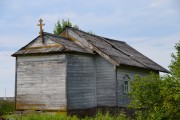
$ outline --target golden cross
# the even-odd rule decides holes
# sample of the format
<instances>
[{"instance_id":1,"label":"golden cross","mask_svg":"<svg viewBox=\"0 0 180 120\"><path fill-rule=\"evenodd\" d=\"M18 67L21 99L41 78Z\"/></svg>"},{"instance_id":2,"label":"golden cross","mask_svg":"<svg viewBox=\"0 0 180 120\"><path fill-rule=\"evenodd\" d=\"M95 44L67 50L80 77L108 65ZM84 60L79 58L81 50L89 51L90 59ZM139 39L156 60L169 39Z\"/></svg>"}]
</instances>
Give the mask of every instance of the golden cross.
<instances>
[{"instance_id":1,"label":"golden cross","mask_svg":"<svg viewBox=\"0 0 180 120\"><path fill-rule=\"evenodd\" d=\"M40 26L40 31L39 33L42 39L43 36L43 31L42 26L46 25L42 23L44 21L41 19L39 20L40 24L37 25Z\"/></svg>"}]
</instances>

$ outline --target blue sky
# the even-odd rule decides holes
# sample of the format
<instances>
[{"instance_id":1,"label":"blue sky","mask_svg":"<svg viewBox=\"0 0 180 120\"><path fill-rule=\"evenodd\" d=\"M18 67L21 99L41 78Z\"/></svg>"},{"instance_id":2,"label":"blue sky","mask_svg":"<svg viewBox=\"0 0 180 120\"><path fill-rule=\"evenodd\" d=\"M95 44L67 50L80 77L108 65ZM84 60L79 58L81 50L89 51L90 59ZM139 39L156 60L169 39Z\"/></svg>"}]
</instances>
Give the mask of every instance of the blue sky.
<instances>
[{"instance_id":1,"label":"blue sky","mask_svg":"<svg viewBox=\"0 0 180 120\"><path fill-rule=\"evenodd\" d=\"M98 35L102 36L116 39L124 41L133 47L159 64L166 68L167 68L171 61L171 53L175 52L174 46L180 39L180 0L92 0L88 1L82 0L17 0L0 0L0 69L0 96L4 96L4 88L7 92L7 96L14 96L15 67L15 58L11 57L11 55L20 48L25 45L32 40L37 36L39 32L39 28L37 27L38 21L41 17L43 19L45 24L44 31L52 33L54 26L58 19L69 19L73 23L78 25L83 30L88 31L92 31Z\"/></svg>"}]
</instances>

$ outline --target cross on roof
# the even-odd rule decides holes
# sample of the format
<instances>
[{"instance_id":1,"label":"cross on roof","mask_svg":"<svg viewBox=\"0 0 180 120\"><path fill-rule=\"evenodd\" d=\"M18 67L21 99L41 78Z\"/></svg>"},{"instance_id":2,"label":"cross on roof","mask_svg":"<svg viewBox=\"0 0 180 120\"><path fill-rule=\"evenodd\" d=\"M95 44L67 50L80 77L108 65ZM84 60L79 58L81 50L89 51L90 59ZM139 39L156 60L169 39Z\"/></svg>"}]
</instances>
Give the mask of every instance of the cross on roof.
<instances>
[{"instance_id":1,"label":"cross on roof","mask_svg":"<svg viewBox=\"0 0 180 120\"><path fill-rule=\"evenodd\" d=\"M44 21L41 19L39 20L40 24L37 25L40 26L40 30L39 34L41 35L41 39L42 37L43 31L42 26L46 25L42 23Z\"/></svg>"}]
</instances>

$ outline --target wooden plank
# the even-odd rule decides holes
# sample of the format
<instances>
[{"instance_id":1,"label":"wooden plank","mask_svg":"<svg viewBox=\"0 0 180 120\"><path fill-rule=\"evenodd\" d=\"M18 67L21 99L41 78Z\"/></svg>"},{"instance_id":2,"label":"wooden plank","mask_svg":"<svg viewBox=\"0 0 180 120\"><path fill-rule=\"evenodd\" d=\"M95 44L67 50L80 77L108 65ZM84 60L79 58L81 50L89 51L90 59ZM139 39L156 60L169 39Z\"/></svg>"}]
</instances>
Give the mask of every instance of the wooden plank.
<instances>
[{"instance_id":1,"label":"wooden plank","mask_svg":"<svg viewBox=\"0 0 180 120\"><path fill-rule=\"evenodd\" d=\"M49 55L45 56L28 56L18 57L18 63L17 61L18 66L17 71L18 71L17 76L17 105L17 109L39 109L50 110L48 109L55 110L65 110L66 106L67 106L66 99L66 79L65 81L66 72L65 67L66 69L65 59L65 55Z\"/></svg>"},{"instance_id":2,"label":"wooden plank","mask_svg":"<svg viewBox=\"0 0 180 120\"><path fill-rule=\"evenodd\" d=\"M74 55L68 54L67 57L67 91L68 105L68 109L83 109L95 107L97 106L96 101L96 82L95 69L94 58L93 56L83 55Z\"/></svg>"},{"instance_id":3,"label":"wooden plank","mask_svg":"<svg viewBox=\"0 0 180 120\"><path fill-rule=\"evenodd\" d=\"M115 88L116 84L115 75L115 71L114 66L102 57L100 56L96 56L96 76L97 92L97 105L100 106L116 106L116 92Z\"/></svg>"}]
</instances>

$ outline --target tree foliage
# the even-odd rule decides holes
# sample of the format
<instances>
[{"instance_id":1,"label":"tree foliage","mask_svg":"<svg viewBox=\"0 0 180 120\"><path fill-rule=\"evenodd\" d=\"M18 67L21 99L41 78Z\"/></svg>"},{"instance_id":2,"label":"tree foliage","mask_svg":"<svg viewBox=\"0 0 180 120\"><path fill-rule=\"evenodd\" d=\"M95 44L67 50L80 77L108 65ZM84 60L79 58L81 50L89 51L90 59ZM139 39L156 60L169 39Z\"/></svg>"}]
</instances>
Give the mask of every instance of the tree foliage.
<instances>
[{"instance_id":1,"label":"tree foliage","mask_svg":"<svg viewBox=\"0 0 180 120\"><path fill-rule=\"evenodd\" d=\"M61 22L59 19L55 25L54 30L53 29L54 34L58 35L60 33L64 30L66 26L75 27L73 28L79 29L79 26L75 24L73 26L72 21L71 23L69 19L67 20L62 19Z\"/></svg>"},{"instance_id":2,"label":"tree foliage","mask_svg":"<svg viewBox=\"0 0 180 120\"><path fill-rule=\"evenodd\" d=\"M63 31L64 30L66 26L72 27L77 29L80 30L79 26L75 24L72 24L72 23L69 19L67 20L62 19L61 22L59 19L55 25L54 30L53 31L55 35L57 35ZM94 35L96 34L91 31L86 32L93 35Z\"/></svg>"},{"instance_id":3,"label":"tree foliage","mask_svg":"<svg viewBox=\"0 0 180 120\"><path fill-rule=\"evenodd\" d=\"M180 42L176 44L175 48L177 52L173 54L172 55L172 61L169 67L170 69L171 74L169 76L168 74L160 77L159 75L152 73L149 76L143 77L136 76L134 81L132 82L131 83L131 89L130 96L132 100L129 106L135 110L139 109L141 110L136 113L138 113L137 115L138 119L160 120L179 120L180 118Z\"/></svg>"},{"instance_id":4,"label":"tree foliage","mask_svg":"<svg viewBox=\"0 0 180 120\"><path fill-rule=\"evenodd\" d=\"M177 80L180 79L180 40L179 43L178 43L175 45L176 53L174 53L171 55L172 57L173 58L169 67L172 75L173 79Z\"/></svg>"}]
</instances>

